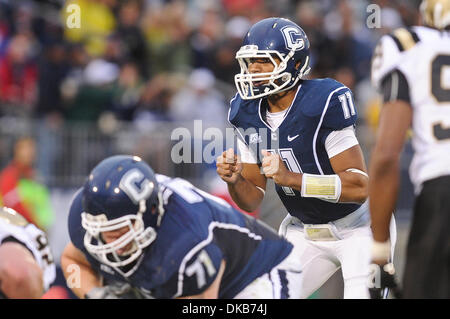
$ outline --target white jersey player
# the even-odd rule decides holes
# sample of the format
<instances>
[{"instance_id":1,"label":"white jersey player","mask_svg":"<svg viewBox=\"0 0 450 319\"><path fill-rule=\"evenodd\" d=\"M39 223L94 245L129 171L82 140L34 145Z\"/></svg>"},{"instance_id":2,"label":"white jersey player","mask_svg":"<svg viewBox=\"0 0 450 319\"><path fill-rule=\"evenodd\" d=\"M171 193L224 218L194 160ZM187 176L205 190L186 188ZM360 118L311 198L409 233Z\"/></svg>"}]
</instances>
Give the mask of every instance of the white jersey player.
<instances>
[{"instance_id":1,"label":"white jersey player","mask_svg":"<svg viewBox=\"0 0 450 319\"><path fill-rule=\"evenodd\" d=\"M22 299L35 298L40 298L43 294L48 289L55 279L56 273L55 265L46 234L34 225L28 222L19 214L10 208L0 207L0 298L18 298Z\"/></svg>"},{"instance_id":2,"label":"white jersey player","mask_svg":"<svg viewBox=\"0 0 450 319\"><path fill-rule=\"evenodd\" d=\"M450 179L450 0L430 0L422 2L421 11L425 26L417 26L407 29L403 28L381 38L375 51L372 66L372 83L379 88L383 95L384 103L380 118L379 133L371 161L370 174L369 194L372 219L372 229L375 240L372 259L379 265L385 264L388 259L389 236L388 223L395 205L398 183L399 158L408 128L413 129L412 144L415 152L409 171L411 180L414 185L416 197L413 222L409 239L405 275L403 283L405 298L450 298L448 256L450 203L449 199Z\"/></svg>"}]
</instances>

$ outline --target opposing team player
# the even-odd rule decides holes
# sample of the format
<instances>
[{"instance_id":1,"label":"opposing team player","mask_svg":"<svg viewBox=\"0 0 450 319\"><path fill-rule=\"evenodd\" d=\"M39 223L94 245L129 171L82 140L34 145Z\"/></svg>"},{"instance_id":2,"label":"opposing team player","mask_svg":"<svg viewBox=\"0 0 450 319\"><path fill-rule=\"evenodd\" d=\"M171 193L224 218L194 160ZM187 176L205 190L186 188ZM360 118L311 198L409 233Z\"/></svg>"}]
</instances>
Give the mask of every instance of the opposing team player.
<instances>
[{"instance_id":1,"label":"opposing team player","mask_svg":"<svg viewBox=\"0 0 450 319\"><path fill-rule=\"evenodd\" d=\"M430 0L422 2L421 9L424 26L396 30L392 34L382 37L375 51L372 67L372 82L383 92L384 104L381 112L379 131L370 166L370 208L372 217L374 242L372 259L380 266L378 277L386 279L381 281L381 286L390 286L394 283L392 269L389 264L389 223L396 201L399 185L399 161L408 128L413 128L412 144L415 152L410 168L410 177L415 187L416 198L414 208L414 214L409 238L403 282L403 293L406 298L450 298L449 236L450 232L450 89L450 0Z\"/></svg>"},{"instance_id":2,"label":"opposing team player","mask_svg":"<svg viewBox=\"0 0 450 319\"><path fill-rule=\"evenodd\" d=\"M53 282L55 280L56 270L46 234L34 225L26 221L25 218L10 208L0 207L0 298L16 298L23 299L40 298Z\"/></svg>"},{"instance_id":3,"label":"opposing team player","mask_svg":"<svg viewBox=\"0 0 450 319\"><path fill-rule=\"evenodd\" d=\"M72 289L79 297L96 298L244 298L297 298L301 277L297 259L292 254L292 244L280 237L266 225L233 209L228 203L196 188L186 180L155 174L149 166L137 157L121 155L105 159L94 168L84 186L76 194L70 207L69 231L72 242L64 250L61 261L67 279L72 274L67 268L74 263L80 267L80 284Z\"/></svg>"},{"instance_id":4,"label":"opposing team player","mask_svg":"<svg viewBox=\"0 0 450 319\"><path fill-rule=\"evenodd\" d=\"M351 91L341 83L329 78L310 80L303 79L310 71L309 42L305 32L296 24L284 18L269 18L260 21L250 28L236 57L241 67L241 72L234 77L238 93L232 100L228 120L236 128L241 159L230 149L217 158L217 172L228 185L229 191L234 201L244 210L252 211L259 206L264 197L267 178L271 178L276 184L276 190L288 213L280 227L280 233L288 238L299 251L303 276L302 297L307 297L322 285L341 267L345 286L343 298L369 298L366 283L370 261L371 234L367 198L368 178L362 152L354 131L357 114Z\"/></svg>"}]
</instances>

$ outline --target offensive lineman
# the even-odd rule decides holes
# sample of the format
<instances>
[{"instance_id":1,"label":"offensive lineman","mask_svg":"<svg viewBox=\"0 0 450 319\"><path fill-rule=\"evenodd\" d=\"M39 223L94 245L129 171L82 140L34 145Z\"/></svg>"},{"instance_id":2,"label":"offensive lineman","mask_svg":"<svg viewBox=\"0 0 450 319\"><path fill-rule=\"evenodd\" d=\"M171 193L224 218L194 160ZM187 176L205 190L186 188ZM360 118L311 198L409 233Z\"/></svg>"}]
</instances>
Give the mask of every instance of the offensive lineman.
<instances>
[{"instance_id":1,"label":"offensive lineman","mask_svg":"<svg viewBox=\"0 0 450 319\"><path fill-rule=\"evenodd\" d=\"M249 212L255 210L263 200L267 178L273 179L280 198L289 213L281 224L279 232L292 242L299 253L304 276L301 297L306 298L321 286L342 266L344 283L344 298L369 298L366 282L369 273L371 237L367 198L368 188L368 178L362 152L354 132L357 115L351 91L341 83L329 78L310 80L303 79L309 72L309 41L303 30L290 20L281 18L269 18L260 21L250 28L236 57L241 67L241 73L234 76L238 93L231 103L228 120L236 128L241 159L230 148L217 158L217 172L228 185L229 192L239 207Z\"/></svg>"},{"instance_id":2,"label":"offensive lineman","mask_svg":"<svg viewBox=\"0 0 450 319\"><path fill-rule=\"evenodd\" d=\"M417 26L410 29L398 29L391 34L382 37L375 51L372 67L372 83L382 91L384 102L380 117L379 131L370 166L370 178L369 190L374 242L373 247L372 260L380 266L389 265L389 223L396 201L399 184L399 161L408 128L412 126L413 132L412 142L415 152L410 168L410 177L415 187L416 196L412 223L407 250L405 269L403 280L403 293L405 298L450 298L450 125L450 0L428 0L421 3L421 13L425 26ZM381 285L390 287L394 282L393 273L386 269L379 267L378 271L382 278Z\"/></svg>"},{"instance_id":3,"label":"offensive lineman","mask_svg":"<svg viewBox=\"0 0 450 319\"><path fill-rule=\"evenodd\" d=\"M70 274L68 267L72 264L77 264L81 271L80 286L71 288L79 296L93 299L126 298L201 298L248 299L297 298L302 274L290 243L276 234L272 229L253 218L237 211L224 201L198 189L185 180L157 174L143 161L137 157L121 155L110 157L102 161L93 169L84 185L76 194L71 205L68 224L71 241L66 247L61 258L61 264L67 278Z\"/></svg>"},{"instance_id":4,"label":"offensive lineman","mask_svg":"<svg viewBox=\"0 0 450 319\"><path fill-rule=\"evenodd\" d=\"M17 299L33 299L41 297L55 279L56 273L55 266L45 233L34 225L26 221L25 218L10 208L0 207L0 298Z\"/></svg>"}]
</instances>

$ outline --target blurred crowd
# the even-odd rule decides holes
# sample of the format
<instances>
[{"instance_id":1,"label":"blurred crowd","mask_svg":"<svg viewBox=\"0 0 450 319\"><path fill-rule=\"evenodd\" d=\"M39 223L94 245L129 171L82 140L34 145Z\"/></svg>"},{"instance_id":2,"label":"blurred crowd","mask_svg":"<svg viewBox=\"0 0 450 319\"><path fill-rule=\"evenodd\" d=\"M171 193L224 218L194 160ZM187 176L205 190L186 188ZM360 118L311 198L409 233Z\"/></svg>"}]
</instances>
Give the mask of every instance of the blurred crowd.
<instances>
[{"instance_id":1,"label":"blurred crowd","mask_svg":"<svg viewBox=\"0 0 450 319\"><path fill-rule=\"evenodd\" d=\"M373 137L370 127L375 127L379 108L378 96L370 84L370 61L374 47L380 36L399 27L417 24L419 1L355 0L176 0L0 0L0 123L14 123L14 119L31 119L38 129L32 134L38 141L38 171L44 176L49 176L56 159L64 150L62 144L80 144L76 141L62 142L65 128L85 122L107 135L119 131L119 123L125 123L139 130L151 128L157 122L191 122L195 119L203 121L203 126L226 128L229 99L235 94L234 75L240 71L235 56L248 29L258 20L272 16L287 17L300 25L309 37L311 45L312 77L332 77L349 87L354 93L360 121L369 126L369 133L359 137L363 145ZM73 12L67 9L70 4L77 4L81 10L80 28L69 28L67 23ZM375 19L375 27L368 27L368 21ZM371 5L376 4L380 11L374 13ZM0 157L0 165L7 161Z\"/></svg>"},{"instance_id":2,"label":"blurred crowd","mask_svg":"<svg viewBox=\"0 0 450 319\"><path fill-rule=\"evenodd\" d=\"M369 78L370 60L374 45L381 35L398 27L417 23L417 1L390 1L322 0L318 1L210 0L80 0L60 1L2 0L0 4L0 116L16 116L38 118L49 126L59 126L66 122L98 122L106 113L121 121L142 122L200 119L213 122L221 121L225 116L230 94L234 94L233 79L239 68L234 56L246 32L253 23L270 16L288 17L305 29L312 46L313 77L334 77L354 90L358 100L367 101L364 86ZM68 28L65 23L69 16L66 7L72 3L78 4L81 10L81 28ZM366 9L371 2L381 7L381 28L367 29L366 21L371 12Z\"/></svg>"}]
</instances>

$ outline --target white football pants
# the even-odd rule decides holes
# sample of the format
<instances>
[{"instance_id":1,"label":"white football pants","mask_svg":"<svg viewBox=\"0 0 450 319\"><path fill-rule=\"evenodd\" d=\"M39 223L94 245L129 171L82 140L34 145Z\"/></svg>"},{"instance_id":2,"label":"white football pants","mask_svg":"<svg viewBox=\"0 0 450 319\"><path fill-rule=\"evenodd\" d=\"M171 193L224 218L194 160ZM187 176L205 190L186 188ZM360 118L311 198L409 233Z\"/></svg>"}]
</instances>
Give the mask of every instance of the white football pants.
<instances>
[{"instance_id":1,"label":"white football pants","mask_svg":"<svg viewBox=\"0 0 450 319\"><path fill-rule=\"evenodd\" d=\"M345 217L329 223L335 230L339 240L331 241L313 241L305 238L304 225L299 219L288 214L280 225L279 233L294 244L294 253L301 263L302 279L300 298L307 298L325 283L338 269L342 268L344 284L344 299L364 299L369 298L367 285L371 258L372 235L370 227L370 216L368 208L368 200L359 209ZM390 228L392 251L392 260L396 239L396 230L395 221L392 216Z\"/></svg>"}]
</instances>

